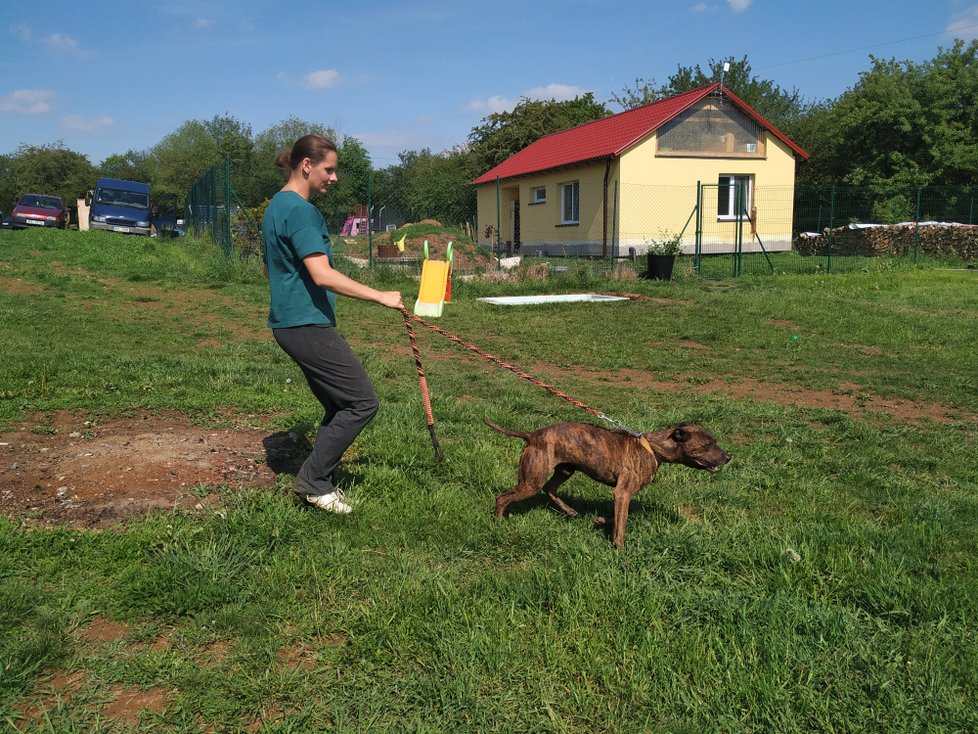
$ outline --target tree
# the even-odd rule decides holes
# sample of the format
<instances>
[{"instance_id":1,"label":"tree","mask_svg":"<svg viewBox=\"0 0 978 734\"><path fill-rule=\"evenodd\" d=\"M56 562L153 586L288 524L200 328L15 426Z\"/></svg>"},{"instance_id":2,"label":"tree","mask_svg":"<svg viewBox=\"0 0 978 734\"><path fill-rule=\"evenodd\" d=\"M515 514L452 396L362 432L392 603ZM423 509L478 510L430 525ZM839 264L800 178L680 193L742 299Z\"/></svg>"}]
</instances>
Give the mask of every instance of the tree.
<instances>
[{"instance_id":1,"label":"tree","mask_svg":"<svg viewBox=\"0 0 978 734\"><path fill-rule=\"evenodd\" d=\"M210 167L221 160L221 153L214 138L203 123L193 120L185 123L174 132L163 138L150 152L153 194L176 196L181 202L191 189L195 181Z\"/></svg>"},{"instance_id":2,"label":"tree","mask_svg":"<svg viewBox=\"0 0 978 734\"><path fill-rule=\"evenodd\" d=\"M936 185L974 185L974 172L978 167L978 40L966 45L959 40L950 50L941 50L934 59L920 64L909 61L883 60L871 56L872 68L861 74L858 82L830 105L817 109L799 128L799 143L813 151L812 159L802 172L805 180L830 181L888 189Z\"/></svg>"},{"instance_id":3,"label":"tree","mask_svg":"<svg viewBox=\"0 0 978 734\"><path fill-rule=\"evenodd\" d=\"M222 116L214 116L211 120L201 123L213 139L217 150L218 161L230 160L232 186L239 197L250 185L251 172L253 161L253 150L252 131L250 125L241 122L228 114Z\"/></svg>"},{"instance_id":4,"label":"tree","mask_svg":"<svg viewBox=\"0 0 978 734\"><path fill-rule=\"evenodd\" d=\"M740 61L730 58L722 60L710 60L707 73L697 64L695 68L679 66L666 85L658 91L660 98L683 93L720 80L723 64L729 63L729 69L723 73L723 85L775 126L790 136L796 124L811 110L813 103L805 101L797 89L785 91L772 81L759 79L753 72L745 55Z\"/></svg>"},{"instance_id":5,"label":"tree","mask_svg":"<svg viewBox=\"0 0 978 734\"><path fill-rule=\"evenodd\" d=\"M338 159L339 163L337 183L331 190L328 196L315 202L323 212L331 231L338 231L346 217L354 214L357 205L367 206L368 200L368 179L371 174L371 163L368 152L358 139L346 135L338 146Z\"/></svg>"},{"instance_id":6,"label":"tree","mask_svg":"<svg viewBox=\"0 0 978 734\"><path fill-rule=\"evenodd\" d=\"M97 168L97 176L112 178L150 183L152 176L148 153L144 151L135 151L130 149L124 154L116 154L108 156Z\"/></svg>"},{"instance_id":7,"label":"tree","mask_svg":"<svg viewBox=\"0 0 978 734\"><path fill-rule=\"evenodd\" d=\"M13 155L4 154L0 156L0 212L5 216L10 213L17 198L17 191L13 175L13 167L14 159Z\"/></svg>"},{"instance_id":8,"label":"tree","mask_svg":"<svg viewBox=\"0 0 978 734\"><path fill-rule=\"evenodd\" d=\"M604 105L595 101L592 92L568 101L540 101L523 98L511 112L492 113L470 132L469 139L477 170L480 174L492 168L545 135L574 127L607 116L611 114Z\"/></svg>"},{"instance_id":9,"label":"tree","mask_svg":"<svg viewBox=\"0 0 978 734\"><path fill-rule=\"evenodd\" d=\"M626 85L623 89L621 94L612 93L611 100L624 110L628 110L663 99L665 88L656 86L655 81L637 77L635 81L635 89L630 88Z\"/></svg>"},{"instance_id":10,"label":"tree","mask_svg":"<svg viewBox=\"0 0 978 734\"><path fill-rule=\"evenodd\" d=\"M10 164L10 172L13 183L14 196L19 196L29 192L49 194L60 196L65 202L66 206L73 206L78 198L84 197L86 191L93 187L96 177L94 168L86 156L66 148L59 140L56 144L36 146L22 145L12 157Z\"/></svg>"},{"instance_id":11,"label":"tree","mask_svg":"<svg viewBox=\"0 0 978 734\"><path fill-rule=\"evenodd\" d=\"M255 136L252 157L253 165L249 185L242 191L237 192L251 205L256 205L273 196L283 185L285 178L285 173L275 165L275 160L280 153L289 148L301 137L309 133L321 134L335 141L337 137L335 131L321 124L308 122L293 116L281 121Z\"/></svg>"}]
</instances>

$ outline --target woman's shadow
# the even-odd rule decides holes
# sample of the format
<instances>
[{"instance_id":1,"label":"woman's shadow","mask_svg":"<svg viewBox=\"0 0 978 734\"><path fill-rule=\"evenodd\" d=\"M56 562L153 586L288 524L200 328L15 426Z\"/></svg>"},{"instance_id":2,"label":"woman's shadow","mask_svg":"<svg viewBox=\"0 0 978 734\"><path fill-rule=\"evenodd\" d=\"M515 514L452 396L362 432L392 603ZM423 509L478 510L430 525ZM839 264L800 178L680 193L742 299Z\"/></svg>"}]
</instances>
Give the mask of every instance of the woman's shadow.
<instances>
[{"instance_id":1,"label":"woman's shadow","mask_svg":"<svg viewBox=\"0 0 978 734\"><path fill-rule=\"evenodd\" d=\"M265 437L262 442L265 452L267 466L277 475L282 474L288 474L295 475L311 452L312 448L312 442L307 438L310 426L300 424L288 430L278 432Z\"/></svg>"},{"instance_id":2,"label":"woman's shadow","mask_svg":"<svg viewBox=\"0 0 978 734\"><path fill-rule=\"evenodd\" d=\"M307 437L315 434L318 424L299 424L288 430L280 431L265 437L262 441L265 452L266 464L276 476L283 474L295 476L312 451L312 441ZM358 479L355 469L351 471L338 466L334 473L335 480L340 482Z\"/></svg>"}]
</instances>

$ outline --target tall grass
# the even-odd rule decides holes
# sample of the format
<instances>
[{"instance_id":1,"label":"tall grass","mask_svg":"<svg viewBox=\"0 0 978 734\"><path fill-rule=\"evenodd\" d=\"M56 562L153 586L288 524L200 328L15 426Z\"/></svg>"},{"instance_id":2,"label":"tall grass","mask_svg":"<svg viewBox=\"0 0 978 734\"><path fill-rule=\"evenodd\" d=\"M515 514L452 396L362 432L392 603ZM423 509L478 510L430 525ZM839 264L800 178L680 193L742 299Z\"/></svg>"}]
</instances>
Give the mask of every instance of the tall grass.
<instances>
[{"instance_id":1,"label":"tall grass","mask_svg":"<svg viewBox=\"0 0 978 734\"><path fill-rule=\"evenodd\" d=\"M111 531L29 530L14 520L0 520L0 705L11 727L59 732L111 730L102 708L116 686L168 690L168 705L129 727L141 731L264 730L272 731L553 732L698 732L975 731L978 727L976 496L974 344L978 299L974 273L906 267L892 271L729 281L613 282L583 268L542 283L457 282L440 325L637 429L688 419L706 424L735 458L715 477L670 465L634 500L623 553L590 520L607 512L611 490L576 476L561 492L583 515L569 522L531 499L500 523L490 518L494 495L514 485L520 442L485 429L483 417L525 429L589 415L417 326L445 462L434 462L402 317L374 306L342 300L339 322L376 382L383 410L351 450L342 478L358 508L347 518L317 513L293 502L285 474L273 491L215 487L225 501L221 514L158 513ZM146 241L92 233L0 232L0 329L0 423L42 422L47 411L66 409L97 415L176 408L195 421L262 420L270 432L318 422L318 407L264 329L265 287L255 262L225 262L194 240ZM481 295L586 287L644 295L645 299L615 304L499 308L478 302ZM97 616L129 625L121 642L90 643L78 633ZM873 411L878 399L947 409L942 420ZM59 705L44 689L54 672L83 673L78 691ZM388 270L367 275L414 296L418 283ZM853 410L808 404L812 394L851 396ZM37 699L51 706L47 719L15 719ZM755 385L754 393L729 398L718 386ZM797 391L798 401L770 398L763 386Z\"/></svg>"}]
</instances>

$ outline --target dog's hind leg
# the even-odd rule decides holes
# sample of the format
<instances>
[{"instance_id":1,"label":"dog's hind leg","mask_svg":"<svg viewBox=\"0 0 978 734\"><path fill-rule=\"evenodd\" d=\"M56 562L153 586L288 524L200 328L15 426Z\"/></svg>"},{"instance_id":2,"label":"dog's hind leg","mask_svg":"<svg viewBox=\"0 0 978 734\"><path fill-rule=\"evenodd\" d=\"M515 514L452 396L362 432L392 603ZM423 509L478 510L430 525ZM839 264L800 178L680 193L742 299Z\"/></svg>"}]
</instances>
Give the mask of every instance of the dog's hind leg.
<instances>
[{"instance_id":1,"label":"dog's hind leg","mask_svg":"<svg viewBox=\"0 0 978 734\"><path fill-rule=\"evenodd\" d=\"M553 475L548 481L542 490L547 496L558 508L566 517L576 517L579 513L561 500L556 493L557 488L573 475L575 470L566 465L558 465Z\"/></svg>"}]
</instances>

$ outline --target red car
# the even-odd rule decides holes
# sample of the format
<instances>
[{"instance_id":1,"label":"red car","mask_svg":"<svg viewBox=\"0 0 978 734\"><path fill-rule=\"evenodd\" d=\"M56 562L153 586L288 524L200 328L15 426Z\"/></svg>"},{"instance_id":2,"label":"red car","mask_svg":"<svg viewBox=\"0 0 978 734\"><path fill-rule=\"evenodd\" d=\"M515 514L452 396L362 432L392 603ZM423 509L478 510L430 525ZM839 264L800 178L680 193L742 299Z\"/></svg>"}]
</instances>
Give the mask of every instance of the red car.
<instances>
[{"instance_id":1,"label":"red car","mask_svg":"<svg viewBox=\"0 0 978 734\"><path fill-rule=\"evenodd\" d=\"M67 212L60 197L51 195L35 194L25 194L17 202L9 218L10 225L14 228L23 228L34 226L64 228L67 223Z\"/></svg>"}]
</instances>

